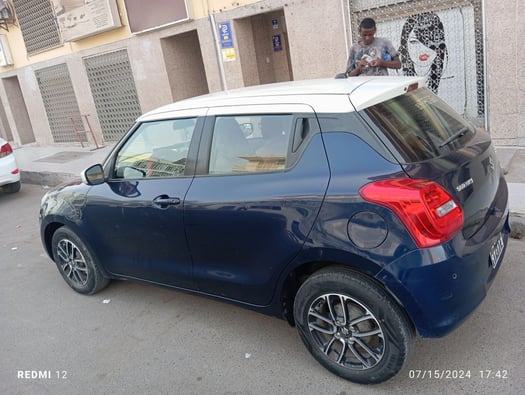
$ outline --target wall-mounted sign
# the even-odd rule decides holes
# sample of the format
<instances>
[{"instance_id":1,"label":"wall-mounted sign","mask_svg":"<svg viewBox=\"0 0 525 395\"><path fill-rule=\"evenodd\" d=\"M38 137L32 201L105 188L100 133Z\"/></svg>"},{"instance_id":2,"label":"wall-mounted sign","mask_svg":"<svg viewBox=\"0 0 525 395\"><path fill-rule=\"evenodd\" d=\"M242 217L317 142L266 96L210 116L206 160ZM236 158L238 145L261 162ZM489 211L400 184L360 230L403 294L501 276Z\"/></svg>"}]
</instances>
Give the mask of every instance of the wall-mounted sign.
<instances>
[{"instance_id":1,"label":"wall-mounted sign","mask_svg":"<svg viewBox=\"0 0 525 395\"><path fill-rule=\"evenodd\" d=\"M234 45L232 32L231 25L230 21L226 21L218 24L218 30L223 61L227 62L236 60L236 53Z\"/></svg>"},{"instance_id":2,"label":"wall-mounted sign","mask_svg":"<svg viewBox=\"0 0 525 395\"><path fill-rule=\"evenodd\" d=\"M222 51L222 55L223 59L224 62L235 61L236 59L236 53L235 48L224 48L220 51Z\"/></svg>"},{"instance_id":3,"label":"wall-mounted sign","mask_svg":"<svg viewBox=\"0 0 525 395\"><path fill-rule=\"evenodd\" d=\"M116 2L116 0L52 0L59 29L61 33L63 41L74 41L120 27L121 23Z\"/></svg>"},{"instance_id":4,"label":"wall-mounted sign","mask_svg":"<svg viewBox=\"0 0 525 395\"><path fill-rule=\"evenodd\" d=\"M272 28L275 30L279 28L278 19L272 19Z\"/></svg>"},{"instance_id":5,"label":"wall-mounted sign","mask_svg":"<svg viewBox=\"0 0 525 395\"><path fill-rule=\"evenodd\" d=\"M221 48L230 48L234 47L232 34L231 27L231 22L227 21L218 24L219 37L220 37Z\"/></svg>"},{"instance_id":6,"label":"wall-mounted sign","mask_svg":"<svg viewBox=\"0 0 525 395\"><path fill-rule=\"evenodd\" d=\"M189 16L186 1L184 0L124 0L131 31L133 33L139 33L157 29L162 27L189 20Z\"/></svg>"},{"instance_id":7,"label":"wall-mounted sign","mask_svg":"<svg viewBox=\"0 0 525 395\"><path fill-rule=\"evenodd\" d=\"M8 66L13 64L13 63L8 43L7 38L5 35L0 35L0 66Z\"/></svg>"},{"instance_id":8,"label":"wall-mounted sign","mask_svg":"<svg viewBox=\"0 0 525 395\"><path fill-rule=\"evenodd\" d=\"M279 34L272 36L273 50L276 52L283 50L282 43L281 35Z\"/></svg>"}]
</instances>

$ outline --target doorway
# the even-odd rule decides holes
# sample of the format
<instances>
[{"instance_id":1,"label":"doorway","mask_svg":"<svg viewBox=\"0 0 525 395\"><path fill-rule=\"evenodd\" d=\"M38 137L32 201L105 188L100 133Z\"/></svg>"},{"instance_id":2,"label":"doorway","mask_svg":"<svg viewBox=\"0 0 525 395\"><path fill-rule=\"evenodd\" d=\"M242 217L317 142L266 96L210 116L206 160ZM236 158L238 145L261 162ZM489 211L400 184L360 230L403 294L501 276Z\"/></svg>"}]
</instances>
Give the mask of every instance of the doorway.
<instances>
[{"instance_id":1,"label":"doorway","mask_svg":"<svg viewBox=\"0 0 525 395\"><path fill-rule=\"evenodd\" d=\"M9 105L11 110L15 125L15 134L18 134L19 142L22 145L35 142L35 138L34 133L27 108L25 102L19 82L17 77L11 77L3 79L3 81ZM4 118L2 115L1 120L4 124ZM11 129L9 127L9 133L11 133Z\"/></svg>"},{"instance_id":2,"label":"doorway","mask_svg":"<svg viewBox=\"0 0 525 395\"><path fill-rule=\"evenodd\" d=\"M243 78L245 86L293 80L293 76L285 17L283 9L235 20L235 29L239 47L239 51L242 55L242 66Z\"/></svg>"},{"instance_id":3,"label":"doorway","mask_svg":"<svg viewBox=\"0 0 525 395\"><path fill-rule=\"evenodd\" d=\"M161 39L161 44L173 101L177 101L183 99L204 94L209 93L203 60L201 52L201 48L196 30L187 32L166 38Z\"/></svg>"}]
</instances>

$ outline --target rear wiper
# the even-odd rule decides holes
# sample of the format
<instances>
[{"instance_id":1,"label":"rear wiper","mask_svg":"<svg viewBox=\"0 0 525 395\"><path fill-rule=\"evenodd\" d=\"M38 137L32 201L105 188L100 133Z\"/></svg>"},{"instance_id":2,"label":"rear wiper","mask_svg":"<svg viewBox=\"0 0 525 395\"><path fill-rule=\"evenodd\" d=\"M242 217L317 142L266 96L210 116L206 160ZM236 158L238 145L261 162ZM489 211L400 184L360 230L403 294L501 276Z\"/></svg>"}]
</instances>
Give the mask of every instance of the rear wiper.
<instances>
[{"instance_id":1,"label":"rear wiper","mask_svg":"<svg viewBox=\"0 0 525 395\"><path fill-rule=\"evenodd\" d=\"M442 148L447 145L459 138L465 135L465 133L469 130L468 127L463 127L444 141L437 147Z\"/></svg>"}]
</instances>

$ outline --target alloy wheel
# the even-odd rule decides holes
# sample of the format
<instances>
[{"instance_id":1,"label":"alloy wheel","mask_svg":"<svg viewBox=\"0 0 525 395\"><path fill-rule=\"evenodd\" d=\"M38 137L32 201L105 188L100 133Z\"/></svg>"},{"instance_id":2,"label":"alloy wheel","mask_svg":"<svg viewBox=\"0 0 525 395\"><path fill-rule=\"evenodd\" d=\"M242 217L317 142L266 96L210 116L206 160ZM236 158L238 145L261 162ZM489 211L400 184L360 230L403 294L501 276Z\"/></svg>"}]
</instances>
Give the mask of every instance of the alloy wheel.
<instances>
[{"instance_id":1,"label":"alloy wheel","mask_svg":"<svg viewBox=\"0 0 525 395\"><path fill-rule=\"evenodd\" d=\"M57 254L59 258L60 268L70 281L82 286L86 284L88 280L88 268L84 257L82 253L74 243L67 239L62 239L57 245Z\"/></svg>"},{"instance_id":2,"label":"alloy wheel","mask_svg":"<svg viewBox=\"0 0 525 395\"><path fill-rule=\"evenodd\" d=\"M377 319L365 306L354 299L345 295L331 293L322 295L314 300L308 311L308 327L311 335L317 345L328 358L343 367L355 370L367 370L377 365L382 359L385 352L385 339L383 331Z\"/></svg>"}]
</instances>

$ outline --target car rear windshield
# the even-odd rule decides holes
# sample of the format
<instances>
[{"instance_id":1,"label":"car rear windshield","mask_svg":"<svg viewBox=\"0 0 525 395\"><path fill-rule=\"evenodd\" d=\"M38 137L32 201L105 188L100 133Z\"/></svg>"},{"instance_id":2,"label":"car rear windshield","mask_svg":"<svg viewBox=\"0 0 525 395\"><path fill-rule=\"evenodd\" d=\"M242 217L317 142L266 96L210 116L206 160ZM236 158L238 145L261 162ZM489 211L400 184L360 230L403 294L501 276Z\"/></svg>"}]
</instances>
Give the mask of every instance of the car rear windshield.
<instances>
[{"instance_id":1,"label":"car rear windshield","mask_svg":"<svg viewBox=\"0 0 525 395\"><path fill-rule=\"evenodd\" d=\"M407 162L416 162L437 157L450 151L454 151L463 146L470 140L475 132L474 127L451 108L442 100L425 88L421 88L370 107L364 110L372 121L390 141L401 157Z\"/></svg>"}]
</instances>

